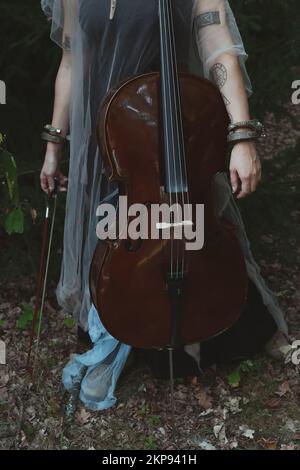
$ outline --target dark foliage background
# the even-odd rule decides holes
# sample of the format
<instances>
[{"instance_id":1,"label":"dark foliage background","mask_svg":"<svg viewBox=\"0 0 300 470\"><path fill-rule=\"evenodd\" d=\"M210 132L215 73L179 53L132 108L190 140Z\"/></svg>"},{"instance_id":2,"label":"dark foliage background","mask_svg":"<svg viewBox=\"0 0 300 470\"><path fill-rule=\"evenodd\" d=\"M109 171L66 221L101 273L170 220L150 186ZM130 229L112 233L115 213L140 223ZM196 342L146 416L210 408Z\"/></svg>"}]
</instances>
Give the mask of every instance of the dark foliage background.
<instances>
[{"instance_id":1,"label":"dark foliage background","mask_svg":"<svg viewBox=\"0 0 300 470\"><path fill-rule=\"evenodd\" d=\"M39 137L39 132L42 124L50 119L53 94L53 84L60 57L60 49L49 40L49 26L41 10L39 0L2 0L0 4L1 27L0 32L0 78L7 83L7 100L9 104L5 110L1 107L0 122L1 130L8 133L10 150L17 155L22 171L34 168L41 156L42 149ZM255 93L251 101L254 112L262 114L265 109L277 109L279 103L289 101L291 81L296 78L294 68L300 64L300 0L232 0L231 4L236 14L249 55L248 68L254 87Z\"/></svg>"},{"instance_id":2,"label":"dark foliage background","mask_svg":"<svg viewBox=\"0 0 300 470\"><path fill-rule=\"evenodd\" d=\"M35 169L41 157L42 147L39 137L41 126L50 119L53 94L53 84L60 57L60 49L49 40L49 26L41 10L39 0L2 0L0 4L1 27L0 32L0 78L6 82L8 107L0 107L0 128L8 134L10 149L17 157L21 172L31 169ZM287 102L291 94L291 82L295 77L294 67L300 66L300 0L232 0L231 4L236 14L249 55L248 68L254 87L255 93L251 100L253 114L262 114L265 109L276 109L281 101Z\"/></svg>"}]
</instances>

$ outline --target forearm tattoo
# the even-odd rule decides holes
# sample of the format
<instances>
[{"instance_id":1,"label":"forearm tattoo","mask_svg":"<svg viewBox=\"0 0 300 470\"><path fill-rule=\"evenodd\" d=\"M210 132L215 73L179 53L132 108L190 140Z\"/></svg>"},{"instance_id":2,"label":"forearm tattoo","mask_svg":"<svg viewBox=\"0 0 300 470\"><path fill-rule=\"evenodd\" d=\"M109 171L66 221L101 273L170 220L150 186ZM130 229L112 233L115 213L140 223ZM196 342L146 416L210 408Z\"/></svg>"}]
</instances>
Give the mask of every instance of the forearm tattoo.
<instances>
[{"instance_id":1,"label":"forearm tattoo","mask_svg":"<svg viewBox=\"0 0 300 470\"><path fill-rule=\"evenodd\" d=\"M217 86L221 89L223 88L227 81L228 76L226 67L222 64L220 63L216 63L210 70L211 80L214 81ZM231 103L229 99L222 93L221 94L226 108L231 105ZM228 110L228 115L231 122L233 121L232 115L230 114Z\"/></svg>"},{"instance_id":2,"label":"forearm tattoo","mask_svg":"<svg viewBox=\"0 0 300 470\"><path fill-rule=\"evenodd\" d=\"M231 103L226 97L223 93L222 95L223 99L225 104L225 106L229 106Z\"/></svg>"},{"instance_id":3,"label":"forearm tattoo","mask_svg":"<svg viewBox=\"0 0 300 470\"><path fill-rule=\"evenodd\" d=\"M220 19L220 15L218 11L211 11L213 12L208 12L201 14L195 18L195 21L196 27L201 28L212 25L221 23Z\"/></svg>"},{"instance_id":4,"label":"forearm tattoo","mask_svg":"<svg viewBox=\"0 0 300 470\"><path fill-rule=\"evenodd\" d=\"M71 49L71 40L69 36L65 35L63 38L63 42L62 45L63 49L67 50L68 51L72 50Z\"/></svg>"},{"instance_id":5,"label":"forearm tattoo","mask_svg":"<svg viewBox=\"0 0 300 470\"><path fill-rule=\"evenodd\" d=\"M211 67L210 72L211 78L219 88L219 90L223 88L227 81L227 70L225 66L221 63L216 63Z\"/></svg>"},{"instance_id":6,"label":"forearm tattoo","mask_svg":"<svg viewBox=\"0 0 300 470\"><path fill-rule=\"evenodd\" d=\"M231 103L227 97L222 93L221 93L224 103L226 107L226 108L231 105ZM228 110L227 108L228 115L231 122L233 122L233 118L229 111Z\"/></svg>"}]
</instances>

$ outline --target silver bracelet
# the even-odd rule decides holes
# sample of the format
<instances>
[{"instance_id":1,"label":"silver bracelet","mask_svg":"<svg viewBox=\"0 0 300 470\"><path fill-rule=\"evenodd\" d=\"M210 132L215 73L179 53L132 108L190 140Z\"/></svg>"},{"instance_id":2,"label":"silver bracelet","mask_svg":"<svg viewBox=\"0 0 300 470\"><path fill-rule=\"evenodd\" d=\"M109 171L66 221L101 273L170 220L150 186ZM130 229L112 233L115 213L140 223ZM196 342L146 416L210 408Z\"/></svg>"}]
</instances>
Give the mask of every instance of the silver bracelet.
<instances>
[{"instance_id":1,"label":"silver bracelet","mask_svg":"<svg viewBox=\"0 0 300 470\"><path fill-rule=\"evenodd\" d=\"M57 144L63 143L67 140L66 139L62 134L62 129L54 127L49 124L48 124L44 126L44 130L41 134L41 138L46 141L54 143L59 143Z\"/></svg>"},{"instance_id":2,"label":"silver bracelet","mask_svg":"<svg viewBox=\"0 0 300 470\"><path fill-rule=\"evenodd\" d=\"M65 139L61 137L56 136L49 134L46 132L42 132L41 135L41 139L45 141L59 144L63 144L65 141Z\"/></svg>"},{"instance_id":3,"label":"silver bracelet","mask_svg":"<svg viewBox=\"0 0 300 470\"><path fill-rule=\"evenodd\" d=\"M249 141L258 140L259 136L257 133L258 132L245 130L243 131L234 131L229 133L227 138L227 142L233 144L244 141Z\"/></svg>"},{"instance_id":4,"label":"silver bracelet","mask_svg":"<svg viewBox=\"0 0 300 470\"><path fill-rule=\"evenodd\" d=\"M228 128L228 132L232 132L237 130L241 128L244 129L244 128L248 128L252 130L257 132L261 137L266 137L264 125L258 120L256 119L251 119L253 120L241 121L229 124Z\"/></svg>"}]
</instances>

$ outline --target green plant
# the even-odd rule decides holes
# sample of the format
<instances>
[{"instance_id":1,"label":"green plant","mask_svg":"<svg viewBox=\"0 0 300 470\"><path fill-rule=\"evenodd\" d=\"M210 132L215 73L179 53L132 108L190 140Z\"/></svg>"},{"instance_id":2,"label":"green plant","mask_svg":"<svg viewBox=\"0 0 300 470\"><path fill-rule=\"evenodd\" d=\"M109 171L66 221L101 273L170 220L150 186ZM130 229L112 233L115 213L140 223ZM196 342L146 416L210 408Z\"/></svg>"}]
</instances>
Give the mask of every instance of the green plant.
<instances>
[{"instance_id":1,"label":"green plant","mask_svg":"<svg viewBox=\"0 0 300 470\"><path fill-rule=\"evenodd\" d=\"M149 437L145 440L144 445L145 449L150 450L155 450L157 448L157 444L155 438L151 437Z\"/></svg>"},{"instance_id":2,"label":"green plant","mask_svg":"<svg viewBox=\"0 0 300 470\"><path fill-rule=\"evenodd\" d=\"M24 330L30 325L33 320L34 316L34 308L32 304L25 303L21 303L21 314L18 320L17 321L17 327L22 330ZM42 312L39 312L38 321L37 320L36 331L37 331L38 326L41 313Z\"/></svg>"},{"instance_id":3,"label":"green plant","mask_svg":"<svg viewBox=\"0 0 300 470\"><path fill-rule=\"evenodd\" d=\"M67 328L71 329L75 327L76 323L73 318L68 318L64 320L64 324Z\"/></svg>"},{"instance_id":4,"label":"green plant","mask_svg":"<svg viewBox=\"0 0 300 470\"><path fill-rule=\"evenodd\" d=\"M158 426L160 424L160 420L161 420L160 416L156 415L152 415L148 417L149 424L151 424L153 426Z\"/></svg>"},{"instance_id":5,"label":"green plant","mask_svg":"<svg viewBox=\"0 0 300 470\"><path fill-rule=\"evenodd\" d=\"M234 388L239 387L241 381L241 377L243 373L246 373L255 369L255 363L249 360L248 360L241 362L238 367L234 369L234 370L228 377L228 383Z\"/></svg>"},{"instance_id":6,"label":"green plant","mask_svg":"<svg viewBox=\"0 0 300 470\"><path fill-rule=\"evenodd\" d=\"M24 229L24 213L20 203L17 173L17 168L15 160L12 154L6 149L5 138L1 133L0 136L0 163L1 169L4 173L6 182L7 192L5 199L4 197L5 204L2 208L2 212L0 222L3 226L6 232L10 235L13 233L23 233Z\"/></svg>"}]
</instances>

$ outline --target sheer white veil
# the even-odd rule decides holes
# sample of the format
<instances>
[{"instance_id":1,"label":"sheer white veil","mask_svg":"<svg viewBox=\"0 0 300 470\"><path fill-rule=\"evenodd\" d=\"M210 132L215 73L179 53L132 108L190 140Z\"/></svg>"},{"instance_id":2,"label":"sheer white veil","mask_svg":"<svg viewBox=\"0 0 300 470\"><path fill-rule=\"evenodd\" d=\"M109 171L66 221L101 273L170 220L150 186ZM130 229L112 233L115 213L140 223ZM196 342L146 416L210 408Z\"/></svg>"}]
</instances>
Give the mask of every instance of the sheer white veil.
<instances>
[{"instance_id":1,"label":"sheer white veil","mask_svg":"<svg viewBox=\"0 0 300 470\"><path fill-rule=\"evenodd\" d=\"M97 240L96 233L96 209L104 195L104 186L107 182L95 136L95 117L100 103L109 89L125 78L150 70L157 53L157 31L153 24L145 24L139 34L133 30L130 37L131 43L124 48L126 20L138 24L140 11L136 11L136 19L132 12L119 23L118 30L114 31L114 24L121 3L127 0L118 0L115 5L114 20L110 22L112 1L90 0L41 0L42 9L51 22L51 39L61 47L70 47L72 59L72 82L70 116L70 152L69 187L67 196L64 238L64 249L61 273L57 294L59 304L77 319L86 330L88 313L91 303L88 284L89 268ZM180 47L182 42L182 64L194 72L208 79L211 65L225 52L238 56L242 69L246 91L249 96L252 91L251 84L245 65L247 55L232 11L227 0L174 0L181 26L186 28L185 38L180 37L179 42ZM251 254L248 242L225 176L219 175L216 183L217 209L240 226L240 236L245 253L249 275L256 283L263 295L264 300L281 328L285 330L285 324L280 310L271 292L267 289ZM199 15L211 11L219 12L220 22L208 27L197 27L196 19ZM97 43L99 28L102 28L102 37L108 37L112 30L115 36L109 52L109 64L107 57L107 41ZM87 14L87 5L104 10L100 20ZM150 8L150 2L143 1L143 8ZM108 186L105 191L111 192L116 188ZM103 14L107 20L103 21Z\"/></svg>"}]
</instances>

